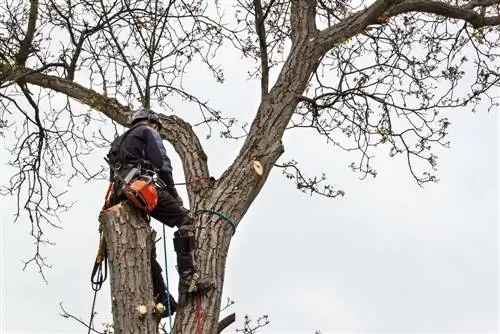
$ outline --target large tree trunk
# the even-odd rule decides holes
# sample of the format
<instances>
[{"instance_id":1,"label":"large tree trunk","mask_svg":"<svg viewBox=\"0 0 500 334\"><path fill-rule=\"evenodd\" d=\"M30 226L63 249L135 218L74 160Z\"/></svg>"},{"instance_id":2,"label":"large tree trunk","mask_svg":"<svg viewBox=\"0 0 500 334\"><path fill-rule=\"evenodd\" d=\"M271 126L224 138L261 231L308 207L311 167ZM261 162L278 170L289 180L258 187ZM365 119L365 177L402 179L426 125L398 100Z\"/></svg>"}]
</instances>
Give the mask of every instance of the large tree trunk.
<instances>
[{"instance_id":1,"label":"large tree trunk","mask_svg":"<svg viewBox=\"0 0 500 334\"><path fill-rule=\"evenodd\" d=\"M233 231L229 224L222 218L214 214L206 213L201 213L197 222L197 226L202 227L197 229L197 255L199 271L203 277L209 277L215 280L216 284L216 288L201 296L192 295L188 300L188 304L184 307L180 308L177 313L174 329L174 334L216 334L225 327L218 324L222 296L224 283L224 276L226 259L231 238ZM219 208L217 211L222 213L225 210ZM209 206L201 206L200 204L199 208Z\"/></svg>"},{"instance_id":2,"label":"large tree trunk","mask_svg":"<svg viewBox=\"0 0 500 334\"><path fill-rule=\"evenodd\" d=\"M102 224L108 257L109 264L113 322L113 327L116 334L140 333L149 334L158 333L158 317L154 314L155 308L152 285L151 266L152 235L150 225L140 214L139 210L135 209L127 202L123 202L102 212L99 218L100 223Z\"/></svg>"},{"instance_id":3,"label":"large tree trunk","mask_svg":"<svg viewBox=\"0 0 500 334\"><path fill-rule=\"evenodd\" d=\"M201 208L207 208L226 216L237 226L262 188L274 164L284 150L280 139L299 101L298 97L303 93L309 78L316 68L322 54L307 39L307 35L296 37L295 46L291 54L285 63L276 83L260 106L256 118L252 124L251 131L233 164L228 168L211 189L191 190L191 204L195 212ZM233 231L229 222L215 213L201 213L197 221L197 257L200 271L204 277L212 277L217 283L217 287L201 299L201 318L196 298L192 298L189 305L177 311L175 325L175 334L216 334L218 330L218 320L222 297L226 260ZM258 161L263 168L262 174L257 173L253 166L253 161ZM201 330L197 331L199 321Z\"/></svg>"}]
</instances>

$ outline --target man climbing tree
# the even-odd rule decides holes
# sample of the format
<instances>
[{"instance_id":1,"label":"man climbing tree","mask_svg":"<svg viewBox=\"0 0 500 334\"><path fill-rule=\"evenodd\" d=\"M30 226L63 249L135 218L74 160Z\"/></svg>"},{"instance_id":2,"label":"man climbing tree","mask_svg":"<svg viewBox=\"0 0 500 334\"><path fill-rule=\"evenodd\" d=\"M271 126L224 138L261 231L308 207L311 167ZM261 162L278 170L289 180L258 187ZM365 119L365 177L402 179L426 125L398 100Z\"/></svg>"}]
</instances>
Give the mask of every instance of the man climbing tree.
<instances>
[{"instance_id":1,"label":"man climbing tree","mask_svg":"<svg viewBox=\"0 0 500 334\"><path fill-rule=\"evenodd\" d=\"M156 179L154 186L157 200L152 211L147 210L151 216L166 225L179 228L174 235L174 248L177 253L177 269L180 275L179 290L179 299L186 293L200 292L210 289L213 284L207 279L201 279L197 273L194 251L194 230L193 217L182 205L182 201L175 188L171 164L160 136L156 130L160 130L162 125L158 116L150 109L141 109L132 115L131 128L112 143L108 157L111 169L111 177L114 187L111 197L110 205L113 205L126 198L122 191L124 184L123 180L130 176L129 183L138 178L149 176ZM175 312L177 304L170 296L171 303L167 303L166 285L161 274L161 267L155 258L151 263L152 265L154 294L157 299L156 303L170 304L172 313ZM114 172L121 174L120 178L114 177ZM153 255L157 253L153 245ZM133 169L133 175L129 174Z\"/></svg>"},{"instance_id":2,"label":"man climbing tree","mask_svg":"<svg viewBox=\"0 0 500 334\"><path fill-rule=\"evenodd\" d=\"M180 156L187 181L210 176L207 156L191 123L169 112L171 99L178 97L197 106L204 124L211 129L217 126L226 138L234 137L234 120L223 115L183 86L183 76L192 64L205 64L218 83L224 81L223 71L216 63L218 50L221 46L234 48L258 63L255 76L259 77L261 98L252 123L242 136L244 140L236 157L214 183L205 182L187 189L191 212L200 212L195 216L196 254L200 276L215 278L216 288L209 290L200 305L204 325L197 327L196 303L190 303L176 310L174 333L216 333L224 279L225 262L233 233L265 183L274 167L298 169L294 162L276 164L284 150L281 139L286 130L292 128L311 128L339 148L359 153L359 162L349 166L364 175L376 175L370 157L375 146L387 146L392 156L405 155L411 174L419 184L435 181L436 156L433 151L434 145L445 145L449 122L439 114L442 109L464 107L498 107L500 75L499 55L500 0L379 0L356 3L338 0L242 1L233 7L213 1L147 1L32 0L28 1L0 1L5 18L0 25L0 80L2 108L1 120L2 132L8 132L6 113L18 115L21 120L15 126L24 129L13 151L17 171L9 187L10 193L27 192L20 205L31 220L35 242L43 243L41 228L66 207L50 187L47 178L60 176L61 160L68 161L75 175L92 179L97 175L80 163L79 157L103 142L88 138L87 127L98 124L97 114L128 128L137 99L142 106L156 105L169 115L160 115L160 137L170 142ZM332 197L343 193L330 187L320 189L318 179L309 180L298 173L296 179L298 188ZM54 96L67 96L67 102L60 110L49 107ZM43 269L44 258L37 252L31 262ZM232 10L235 20L227 22L222 14ZM86 106L92 110L79 115L76 106ZM188 112L181 117L193 117Z\"/></svg>"},{"instance_id":3,"label":"man climbing tree","mask_svg":"<svg viewBox=\"0 0 500 334\"><path fill-rule=\"evenodd\" d=\"M198 276L195 259L194 248L194 229L193 216L183 207L183 203L175 187L172 174L172 167L158 131L162 126L159 118L151 109L141 109L133 114L130 129L114 140L107 156L111 169L110 181L114 184L109 205L114 205L127 199L124 187L143 177L154 178L154 204L145 208L139 203L137 207L169 227L179 227L174 236L174 248L177 253L177 269L180 275L179 290L179 298L183 298L188 293L203 292L210 289L213 284L209 279L203 279ZM178 304L169 293L163 279L161 267L156 259L156 248L153 243L152 259L151 260L155 302L170 306L170 310L165 310L164 316L174 313ZM138 194L131 194L134 204L138 195L143 203L147 203L147 199ZM120 174L118 178L115 174Z\"/></svg>"}]
</instances>

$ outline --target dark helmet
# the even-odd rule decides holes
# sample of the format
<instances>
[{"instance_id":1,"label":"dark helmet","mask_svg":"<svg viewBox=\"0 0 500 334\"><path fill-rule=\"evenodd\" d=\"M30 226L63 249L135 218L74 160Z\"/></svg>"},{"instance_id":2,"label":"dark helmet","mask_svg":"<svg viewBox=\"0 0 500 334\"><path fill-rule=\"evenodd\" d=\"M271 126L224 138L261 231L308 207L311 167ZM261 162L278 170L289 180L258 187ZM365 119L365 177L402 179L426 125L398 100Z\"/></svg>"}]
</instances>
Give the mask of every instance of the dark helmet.
<instances>
[{"instance_id":1,"label":"dark helmet","mask_svg":"<svg viewBox=\"0 0 500 334\"><path fill-rule=\"evenodd\" d=\"M158 126L158 130L161 130L162 126L162 124L160 120L158 115L152 110L150 109L144 108L137 111L132 115L131 124L132 126L141 121L146 120L151 123L156 123Z\"/></svg>"}]
</instances>

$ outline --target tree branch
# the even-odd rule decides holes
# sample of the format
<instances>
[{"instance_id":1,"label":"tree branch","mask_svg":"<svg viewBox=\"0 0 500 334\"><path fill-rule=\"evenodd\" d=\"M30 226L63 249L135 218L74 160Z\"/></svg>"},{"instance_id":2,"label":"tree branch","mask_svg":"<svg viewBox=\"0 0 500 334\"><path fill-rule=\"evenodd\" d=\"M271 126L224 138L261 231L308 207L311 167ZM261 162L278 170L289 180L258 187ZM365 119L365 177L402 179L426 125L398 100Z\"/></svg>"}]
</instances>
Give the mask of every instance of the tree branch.
<instances>
[{"instance_id":1,"label":"tree branch","mask_svg":"<svg viewBox=\"0 0 500 334\"><path fill-rule=\"evenodd\" d=\"M317 68L323 53L309 38L306 31L302 31L300 39L297 35L295 43L280 72L275 84L270 91L267 99L261 101L259 108L250 128L248 135L237 157L220 178L218 185L221 189L229 188L226 194L218 200L228 202L226 211L234 211L232 218L236 224L246 211L261 189L275 163L284 151L283 145L281 140L284 132L297 106L299 99L306 87L311 75ZM263 168L262 174L257 174L253 168L253 161L258 161ZM237 189L243 193L236 202L229 189ZM303 24L309 20L295 20L295 24ZM299 12L296 7L296 15L304 15L304 10Z\"/></svg>"},{"instance_id":2,"label":"tree branch","mask_svg":"<svg viewBox=\"0 0 500 334\"><path fill-rule=\"evenodd\" d=\"M429 0L405 0L405 1L397 4L388 10L388 16L395 16L399 14L411 12L423 12L433 14L450 18L463 20L471 24L475 29L487 26L500 25L500 16L495 16L485 17L474 11L473 8L485 5L479 1L475 1L461 7L451 5L447 3ZM500 2L497 0L492 3L500 4ZM490 4L493 2L489 1L485 4Z\"/></svg>"},{"instance_id":3,"label":"tree branch","mask_svg":"<svg viewBox=\"0 0 500 334\"><path fill-rule=\"evenodd\" d=\"M217 333L220 333L226 328L234 322L235 322L235 313L232 313L221 320L220 320L218 324L218 328Z\"/></svg>"},{"instance_id":4,"label":"tree branch","mask_svg":"<svg viewBox=\"0 0 500 334\"><path fill-rule=\"evenodd\" d=\"M463 8L468 9L472 9L481 6L490 6L496 4L498 4L498 0L471 0L471 1L462 7Z\"/></svg>"},{"instance_id":5,"label":"tree branch","mask_svg":"<svg viewBox=\"0 0 500 334\"><path fill-rule=\"evenodd\" d=\"M85 87L72 81L55 76L44 74L28 68L17 68L13 69L8 73L1 73L0 67L0 77L6 74L6 81L16 81L21 80L27 83L59 92L64 94L94 109L99 111L122 126L129 127L132 110L127 106L120 104L116 99L106 97L94 90ZM207 157L198 138L189 123L176 116L161 116L163 127L160 133L162 138L170 142L182 160L186 179L193 179L200 176L209 176Z\"/></svg>"},{"instance_id":6,"label":"tree branch","mask_svg":"<svg viewBox=\"0 0 500 334\"><path fill-rule=\"evenodd\" d=\"M320 176L322 177L306 177L297 166L297 162L294 160L281 164L275 164L276 167L281 168L284 175L289 179L294 179L298 190L311 195L315 194L326 197L333 198L340 196L344 196L345 192L342 190L336 190L332 185L323 183L326 179L325 173ZM293 170L292 172L287 171L289 168ZM324 187L321 190L321 184Z\"/></svg>"},{"instance_id":7,"label":"tree branch","mask_svg":"<svg viewBox=\"0 0 500 334\"><path fill-rule=\"evenodd\" d=\"M340 41L351 37L365 30L368 25L380 23L380 18L389 8L402 0L378 0L368 8L359 11L346 18L340 22L332 26L321 31L316 42L319 47L325 51L329 50Z\"/></svg>"},{"instance_id":8,"label":"tree branch","mask_svg":"<svg viewBox=\"0 0 500 334\"><path fill-rule=\"evenodd\" d=\"M28 25L25 37L22 42L18 53L16 57L16 64L20 65L24 65L30 53L30 49L32 44L36 28L36 23L38 15L38 0L31 0L30 11L29 16Z\"/></svg>"},{"instance_id":9,"label":"tree branch","mask_svg":"<svg viewBox=\"0 0 500 334\"><path fill-rule=\"evenodd\" d=\"M295 0L291 2L291 11L290 15L292 40L294 42L301 36L306 38L317 33L315 18L316 20L316 12L317 0Z\"/></svg>"},{"instance_id":10,"label":"tree branch","mask_svg":"<svg viewBox=\"0 0 500 334\"><path fill-rule=\"evenodd\" d=\"M63 307L62 304L62 302L60 302L60 307L62 311L61 316L68 319L72 319L76 321L84 326L88 329L89 329L93 332L99 334L106 334L106 331L104 332L99 331L94 328L93 326L89 325L81 319L80 319L66 311Z\"/></svg>"},{"instance_id":11,"label":"tree branch","mask_svg":"<svg viewBox=\"0 0 500 334\"><path fill-rule=\"evenodd\" d=\"M261 63L261 98L263 99L267 96L269 88L269 66L267 46L265 22L264 23L265 18L262 7L261 0L254 0L255 14L255 27L259 40L260 53ZM268 7L272 6L271 2Z\"/></svg>"},{"instance_id":12,"label":"tree branch","mask_svg":"<svg viewBox=\"0 0 500 334\"><path fill-rule=\"evenodd\" d=\"M141 99L141 102L144 107L149 107L149 96L147 101L145 98L145 96L138 79L137 74L134 68L130 63L128 58L125 54L122 47L115 34L113 30L113 26L112 26L110 21L107 17L104 4L101 0L102 9L108 26L109 32L117 51L120 55L122 60L128 69L133 79Z\"/></svg>"},{"instance_id":13,"label":"tree branch","mask_svg":"<svg viewBox=\"0 0 500 334\"><path fill-rule=\"evenodd\" d=\"M71 60L67 70L67 73L66 78L71 81L75 80L74 79L76 68L77 63L79 58L82 51L83 44L87 36L85 32L81 34L77 43L75 46L75 49L71 58Z\"/></svg>"}]
</instances>

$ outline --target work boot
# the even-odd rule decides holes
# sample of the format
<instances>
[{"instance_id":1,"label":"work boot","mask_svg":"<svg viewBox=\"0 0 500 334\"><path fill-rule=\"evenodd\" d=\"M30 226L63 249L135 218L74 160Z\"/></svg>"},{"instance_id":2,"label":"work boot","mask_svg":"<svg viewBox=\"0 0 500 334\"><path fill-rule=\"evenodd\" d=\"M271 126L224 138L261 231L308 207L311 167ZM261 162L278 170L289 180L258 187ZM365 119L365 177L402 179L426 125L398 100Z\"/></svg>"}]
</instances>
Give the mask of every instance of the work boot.
<instances>
[{"instance_id":1,"label":"work boot","mask_svg":"<svg viewBox=\"0 0 500 334\"><path fill-rule=\"evenodd\" d=\"M203 294L215 287L215 281L208 278L200 278L198 273L197 272L180 278L179 283L179 300L178 305L183 306L187 304L187 299L193 296L197 293Z\"/></svg>"},{"instance_id":2,"label":"work boot","mask_svg":"<svg viewBox=\"0 0 500 334\"><path fill-rule=\"evenodd\" d=\"M213 280L206 278L201 278L198 272L196 264L195 253L196 246L195 243L195 234L193 221L189 214L188 214L179 228L174 234L174 247L177 257L177 270L179 274L179 304L184 305L186 295L192 293L201 292L203 293L209 290L215 286L215 282Z\"/></svg>"},{"instance_id":3,"label":"work boot","mask_svg":"<svg viewBox=\"0 0 500 334\"><path fill-rule=\"evenodd\" d=\"M194 273L184 277L181 277L179 281L179 295L199 292L204 293L209 290L215 287L215 283L212 279L206 278L200 278L198 272L194 272Z\"/></svg>"}]
</instances>

